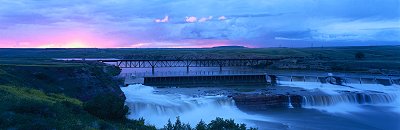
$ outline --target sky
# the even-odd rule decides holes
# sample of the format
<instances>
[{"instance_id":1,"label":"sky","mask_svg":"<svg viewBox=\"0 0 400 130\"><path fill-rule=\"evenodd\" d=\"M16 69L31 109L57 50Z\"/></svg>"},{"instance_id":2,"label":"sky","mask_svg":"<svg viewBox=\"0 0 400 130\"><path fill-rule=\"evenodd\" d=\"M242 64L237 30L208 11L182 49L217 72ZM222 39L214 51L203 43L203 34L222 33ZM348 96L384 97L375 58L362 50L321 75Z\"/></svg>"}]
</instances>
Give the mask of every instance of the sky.
<instances>
[{"instance_id":1,"label":"sky","mask_svg":"<svg viewBox=\"0 0 400 130\"><path fill-rule=\"evenodd\" d=\"M400 0L0 0L0 48L86 48L90 47L103 48L201 48L217 46L275 47L311 47L334 46L358 46L381 45L400 45Z\"/></svg>"}]
</instances>

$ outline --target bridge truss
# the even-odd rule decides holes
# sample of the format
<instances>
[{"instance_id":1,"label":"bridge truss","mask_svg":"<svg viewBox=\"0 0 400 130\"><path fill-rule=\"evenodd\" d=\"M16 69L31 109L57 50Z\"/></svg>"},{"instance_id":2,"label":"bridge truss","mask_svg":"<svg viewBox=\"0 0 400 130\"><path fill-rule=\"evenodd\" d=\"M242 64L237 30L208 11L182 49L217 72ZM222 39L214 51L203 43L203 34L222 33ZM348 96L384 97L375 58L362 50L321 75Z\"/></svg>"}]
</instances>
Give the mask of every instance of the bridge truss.
<instances>
[{"instance_id":1,"label":"bridge truss","mask_svg":"<svg viewBox=\"0 0 400 130\"><path fill-rule=\"evenodd\" d=\"M100 62L113 64L121 68L150 68L169 67L227 67L248 66L252 66L269 63L276 61L282 60L284 58L278 58L274 59L204 59L182 60L99 60Z\"/></svg>"},{"instance_id":2,"label":"bridge truss","mask_svg":"<svg viewBox=\"0 0 400 130\"><path fill-rule=\"evenodd\" d=\"M156 68L167 67L186 67L188 72L189 72L189 67L219 67L221 71L223 66L224 67L232 67L249 66L266 65L273 62L285 59L286 58L270 58L268 59L201 59L179 60L130 60L126 59L118 60L99 60L99 62L108 63L108 64L112 64L121 68L152 68L152 72L154 73L154 69Z\"/></svg>"}]
</instances>

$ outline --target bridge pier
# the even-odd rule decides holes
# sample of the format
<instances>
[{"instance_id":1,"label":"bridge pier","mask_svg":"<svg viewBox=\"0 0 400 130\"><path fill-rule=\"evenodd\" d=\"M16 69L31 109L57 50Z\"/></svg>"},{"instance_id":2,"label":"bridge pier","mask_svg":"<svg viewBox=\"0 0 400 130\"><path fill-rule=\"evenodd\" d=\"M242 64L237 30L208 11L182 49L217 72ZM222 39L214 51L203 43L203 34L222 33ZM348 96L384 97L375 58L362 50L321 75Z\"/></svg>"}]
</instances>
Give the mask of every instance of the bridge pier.
<instances>
[{"instance_id":1,"label":"bridge pier","mask_svg":"<svg viewBox=\"0 0 400 130\"><path fill-rule=\"evenodd\" d=\"M293 82L293 76L290 76L290 82Z\"/></svg>"},{"instance_id":2,"label":"bridge pier","mask_svg":"<svg viewBox=\"0 0 400 130\"><path fill-rule=\"evenodd\" d=\"M189 66L186 66L187 72L188 74L189 72Z\"/></svg>"},{"instance_id":3,"label":"bridge pier","mask_svg":"<svg viewBox=\"0 0 400 130\"><path fill-rule=\"evenodd\" d=\"M155 66L152 66L152 75L156 74L155 73Z\"/></svg>"},{"instance_id":4,"label":"bridge pier","mask_svg":"<svg viewBox=\"0 0 400 130\"><path fill-rule=\"evenodd\" d=\"M270 83L274 85L275 85L279 82L276 81L278 80L276 75L266 75L269 76L270 80Z\"/></svg>"}]
</instances>

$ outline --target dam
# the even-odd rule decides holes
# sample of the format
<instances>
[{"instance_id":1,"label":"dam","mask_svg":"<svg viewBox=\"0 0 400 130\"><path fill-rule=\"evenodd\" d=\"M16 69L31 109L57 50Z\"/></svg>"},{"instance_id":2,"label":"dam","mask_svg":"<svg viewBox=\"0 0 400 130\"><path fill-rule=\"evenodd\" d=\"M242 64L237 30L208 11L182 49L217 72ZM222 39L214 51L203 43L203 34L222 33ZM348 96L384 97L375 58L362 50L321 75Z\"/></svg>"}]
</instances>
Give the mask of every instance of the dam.
<instances>
[{"instance_id":1,"label":"dam","mask_svg":"<svg viewBox=\"0 0 400 130\"><path fill-rule=\"evenodd\" d=\"M144 77L144 83L145 85L156 86L166 86L170 85L179 86L209 86L218 84L219 85L235 85L244 84L259 85L263 85L267 84L266 75L258 74L250 74L246 75L208 75L186 76L175 76L153 77Z\"/></svg>"},{"instance_id":2,"label":"dam","mask_svg":"<svg viewBox=\"0 0 400 130\"><path fill-rule=\"evenodd\" d=\"M342 85L351 84L380 84L385 86L389 86L393 84L400 84L400 77L394 76L378 76L356 75L343 75L339 74L332 76L327 75L329 74L292 74L278 73L256 72L231 72L227 71L223 72L203 71L199 73L182 73L178 74L174 73L158 73L154 74L138 73L127 73L121 76L125 79L125 84L126 86L134 84L142 84L152 86L213 86L217 85L224 86L232 86L245 84L246 85L270 85L279 84L280 81L297 82L316 82L326 84Z\"/></svg>"}]
</instances>

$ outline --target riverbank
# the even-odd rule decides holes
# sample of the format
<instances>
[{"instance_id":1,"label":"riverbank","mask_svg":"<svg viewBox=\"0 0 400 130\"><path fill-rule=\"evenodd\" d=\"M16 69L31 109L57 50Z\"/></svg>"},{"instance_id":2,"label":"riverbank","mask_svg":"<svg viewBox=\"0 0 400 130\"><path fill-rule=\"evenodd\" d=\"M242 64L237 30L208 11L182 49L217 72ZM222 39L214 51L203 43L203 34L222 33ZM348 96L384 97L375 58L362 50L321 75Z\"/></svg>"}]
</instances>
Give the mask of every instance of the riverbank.
<instances>
[{"instance_id":1,"label":"riverbank","mask_svg":"<svg viewBox=\"0 0 400 130\"><path fill-rule=\"evenodd\" d=\"M117 79L113 77L118 74L120 70L114 67L103 64L87 62L63 62L42 60L36 60L32 62L27 61L9 62L6 64L0 64L0 129L155 129L153 126L144 124L144 120L131 120L124 118L128 110L123 110L124 106L125 96L118 86L122 83ZM94 100L101 96L102 101Z\"/></svg>"}]
</instances>

